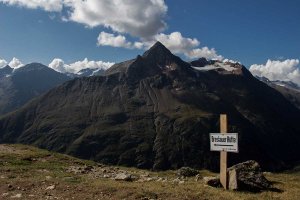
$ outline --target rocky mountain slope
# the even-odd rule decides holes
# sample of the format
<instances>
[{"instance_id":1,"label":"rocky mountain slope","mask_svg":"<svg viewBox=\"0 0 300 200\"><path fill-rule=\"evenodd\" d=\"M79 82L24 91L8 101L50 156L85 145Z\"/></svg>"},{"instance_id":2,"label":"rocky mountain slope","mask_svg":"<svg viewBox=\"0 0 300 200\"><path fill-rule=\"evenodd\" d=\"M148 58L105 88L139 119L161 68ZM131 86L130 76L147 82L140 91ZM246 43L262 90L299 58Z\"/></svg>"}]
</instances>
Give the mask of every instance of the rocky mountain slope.
<instances>
[{"instance_id":1,"label":"rocky mountain slope","mask_svg":"<svg viewBox=\"0 0 300 200\"><path fill-rule=\"evenodd\" d=\"M7 113L16 109L20 107L33 98L64 82L71 79L65 75L57 72L41 64L37 63L32 63L20 68L14 70L8 66L0 69L0 115Z\"/></svg>"},{"instance_id":2,"label":"rocky mountain slope","mask_svg":"<svg viewBox=\"0 0 300 200\"><path fill-rule=\"evenodd\" d=\"M190 166L196 168L205 168L217 170L219 165L219 153L210 151L209 144L209 132L219 132L219 114L224 113L228 114L229 122L229 132L239 132L239 154L229 154L230 164L250 159L257 160L264 169L273 170L283 169L300 160L299 146L300 142L300 130L299 123L300 111L275 90L253 77L245 67L237 63L225 63L218 61L201 66L196 63L190 64L175 56L160 43L156 43L151 49L135 59L116 64L106 71L106 76L79 78L69 81L51 90L28 104L21 109L4 117L0 118L0 143L24 143L76 156L81 158L92 159L104 163L158 169L174 169L183 166Z\"/></svg>"},{"instance_id":3,"label":"rocky mountain slope","mask_svg":"<svg viewBox=\"0 0 300 200\"><path fill-rule=\"evenodd\" d=\"M278 81L271 81L268 79L264 77L255 77L267 84L271 87L275 89L281 93L282 95L299 109L300 109L300 87L296 84L292 82Z\"/></svg>"}]
</instances>

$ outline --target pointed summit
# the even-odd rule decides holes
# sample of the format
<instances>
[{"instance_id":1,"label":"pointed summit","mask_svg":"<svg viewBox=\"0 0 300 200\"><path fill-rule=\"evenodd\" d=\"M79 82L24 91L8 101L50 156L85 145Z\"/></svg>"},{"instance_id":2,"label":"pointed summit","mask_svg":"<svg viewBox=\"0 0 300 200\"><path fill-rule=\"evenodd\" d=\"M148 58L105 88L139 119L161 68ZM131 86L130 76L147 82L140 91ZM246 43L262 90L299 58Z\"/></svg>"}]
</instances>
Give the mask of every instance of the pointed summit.
<instances>
[{"instance_id":1,"label":"pointed summit","mask_svg":"<svg viewBox=\"0 0 300 200\"><path fill-rule=\"evenodd\" d=\"M165 47L162 43L157 42L141 56L139 56L135 59L120 63L114 65L105 72L106 75L117 73L125 73L127 77L134 78L132 79L139 80L143 78L151 76L167 71L181 70L182 71L190 70L190 64L183 61L178 57L172 54L170 50Z\"/></svg>"},{"instance_id":2,"label":"pointed summit","mask_svg":"<svg viewBox=\"0 0 300 200\"><path fill-rule=\"evenodd\" d=\"M179 61L179 58L171 53L171 51L167 48L160 42L156 42L152 47L143 54L143 59L147 61L150 65L155 66L153 65L163 67L172 63L175 63Z\"/></svg>"},{"instance_id":3,"label":"pointed summit","mask_svg":"<svg viewBox=\"0 0 300 200\"><path fill-rule=\"evenodd\" d=\"M151 56L149 57L160 55L172 55L171 51L164 46L161 42L157 41L152 47L143 54L144 59L145 58Z\"/></svg>"}]
</instances>

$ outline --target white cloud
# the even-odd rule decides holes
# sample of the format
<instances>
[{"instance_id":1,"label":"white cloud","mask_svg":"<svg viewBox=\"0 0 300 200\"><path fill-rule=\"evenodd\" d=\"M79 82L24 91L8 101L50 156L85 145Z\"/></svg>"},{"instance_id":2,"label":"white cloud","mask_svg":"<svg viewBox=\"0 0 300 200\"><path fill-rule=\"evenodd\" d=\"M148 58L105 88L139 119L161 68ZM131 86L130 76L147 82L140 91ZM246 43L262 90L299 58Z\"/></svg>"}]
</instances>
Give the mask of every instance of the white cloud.
<instances>
[{"instance_id":1,"label":"white cloud","mask_svg":"<svg viewBox=\"0 0 300 200\"><path fill-rule=\"evenodd\" d=\"M45 10L46 11L61 11L63 7L63 1L65 0L0 0L0 2L2 2L9 5L15 5L32 9L35 9L40 8Z\"/></svg>"},{"instance_id":2,"label":"white cloud","mask_svg":"<svg viewBox=\"0 0 300 200\"><path fill-rule=\"evenodd\" d=\"M68 72L69 73L76 73L83 69L89 68L94 69L103 69L105 70L112 66L114 63L109 62L97 61L89 61L86 57L84 60L75 62L70 64L65 64L63 60L58 58L55 58L49 65L49 67L59 72L64 73Z\"/></svg>"},{"instance_id":3,"label":"white cloud","mask_svg":"<svg viewBox=\"0 0 300 200\"><path fill-rule=\"evenodd\" d=\"M195 58L204 57L208 59L215 59L222 60L223 58L222 56L218 55L215 49L210 49L206 47L201 48L195 48L200 45L200 41L195 38L191 38L183 37L180 32L174 32L170 34L166 34L162 33L155 35L152 39L139 42L135 42L133 43L127 40L125 36L120 35L116 35L104 32L101 32L98 37L97 46L104 46L121 47L131 49L143 49L141 48L147 49L151 47L156 41L159 41L167 47L172 53L179 54L183 54L190 58Z\"/></svg>"},{"instance_id":4,"label":"white cloud","mask_svg":"<svg viewBox=\"0 0 300 200\"><path fill-rule=\"evenodd\" d=\"M185 53L189 51L191 49L196 47L200 45L200 42L195 38L184 38L180 32L174 32L170 34L168 34L161 33L159 34L154 36L155 41L159 41L163 44L174 53Z\"/></svg>"},{"instance_id":5,"label":"white cloud","mask_svg":"<svg viewBox=\"0 0 300 200\"><path fill-rule=\"evenodd\" d=\"M166 28L166 23L163 21L167 11L167 7L164 0L103 0L87 0L83 1L79 0L70 0L65 4L71 8L67 19L75 22L81 23L90 27L102 26L108 28L110 28L114 31L121 33L129 33L130 35L139 37L146 38L150 37L163 30Z\"/></svg>"},{"instance_id":6,"label":"white cloud","mask_svg":"<svg viewBox=\"0 0 300 200\"><path fill-rule=\"evenodd\" d=\"M195 59L196 58L204 57L208 59L210 59L223 60L223 56L217 54L216 50L212 48L211 50L207 47L205 47L199 48L200 44L199 40L195 38L191 38L183 37L181 33L179 32L174 32L168 35L168 34L161 33L154 36L154 41L148 42L146 42L144 46L148 48L154 43L154 42L159 41L167 47L172 53L179 54L183 54L189 58Z\"/></svg>"},{"instance_id":7,"label":"white cloud","mask_svg":"<svg viewBox=\"0 0 300 200\"><path fill-rule=\"evenodd\" d=\"M116 35L104 32L101 32L99 35L97 41L98 39L97 45L100 46L108 46L117 47L132 48L132 43L127 41L125 36L119 35L116 36Z\"/></svg>"},{"instance_id":8,"label":"white cloud","mask_svg":"<svg viewBox=\"0 0 300 200\"><path fill-rule=\"evenodd\" d=\"M288 60L280 61L276 61L268 60L266 64L262 65L255 64L250 66L250 70L252 74L261 77L265 77L273 81L279 80L284 81L291 81L299 85L300 87L300 77L299 60L297 59L286 59Z\"/></svg>"},{"instance_id":9,"label":"white cloud","mask_svg":"<svg viewBox=\"0 0 300 200\"><path fill-rule=\"evenodd\" d=\"M15 5L32 9L36 9L39 8L51 12L61 12L64 7L67 11L68 15L62 18L67 21L72 21L83 24L89 27L95 27L100 26L112 29L114 31L121 33L128 33L133 36L144 38L150 37L162 31L166 28L166 24L164 21L168 8L163 0L89 0L0 0L0 2L10 5Z\"/></svg>"},{"instance_id":10,"label":"white cloud","mask_svg":"<svg viewBox=\"0 0 300 200\"><path fill-rule=\"evenodd\" d=\"M95 69L103 69L105 70L112 66L114 63L109 62L97 61L90 61L86 58L82 61L78 61L71 64L70 64L68 68L71 70L74 70L76 72L80 71L80 70L88 68Z\"/></svg>"},{"instance_id":11,"label":"white cloud","mask_svg":"<svg viewBox=\"0 0 300 200\"><path fill-rule=\"evenodd\" d=\"M205 57L209 59L222 59L223 57L217 54L215 49L210 49L206 47L199 48L200 43L199 39L183 37L180 32L174 32L170 34L161 33L166 29L167 25L165 21L165 17L167 13L168 8L164 0L80 0L0 0L0 1L10 5L16 5L34 9L39 8L52 12L60 12L65 8L67 15L62 14L62 21L71 21L83 24L89 27L103 27L118 33L117 35L105 32L104 31L99 34L97 44L99 46L109 46L126 48L131 49L137 49L148 48L157 41L161 42L174 53L183 54L190 58L194 58ZM138 41L128 41L124 34L128 34L138 38Z\"/></svg>"},{"instance_id":12,"label":"white cloud","mask_svg":"<svg viewBox=\"0 0 300 200\"><path fill-rule=\"evenodd\" d=\"M7 61L3 59L0 58L0 68L2 68L6 66L7 65Z\"/></svg>"},{"instance_id":13,"label":"white cloud","mask_svg":"<svg viewBox=\"0 0 300 200\"><path fill-rule=\"evenodd\" d=\"M20 60L14 57L9 63L8 65L12 68L16 69L17 68L23 67L24 65Z\"/></svg>"},{"instance_id":14,"label":"white cloud","mask_svg":"<svg viewBox=\"0 0 300 200\"><path fill-rule=\"evenodd\" d=\"M63 60L58 58L55 58L48 66L56 71L63 73L67 72L66 71L66 67L65 64Z\"/></svg>"},{"instance_id":15,"label":"white cloud","mask_svg":"<svg viewBox=\"0 0 300 200\"><path fill-rule=\"evenodd\" d=\"M239 61L228 59L227 58L222 61L225 63L227 62L232 63L236 63L241 64Z\"/></svg>"},{"instance_id":16,"label":"white cloud","mask_svg":"<svg viewBox=\"0 0 300 200\"><path fill-rule=\"evenodd\" d=\"M223 56L217 54L216 50L214 48L210 49L207 47L201 47L203 48L199 48L193 49L184 53L187 57L192 58L198 58L203 57L209 59L219 60L223 60L224 59Z\"/></svg>"}]
</instances>

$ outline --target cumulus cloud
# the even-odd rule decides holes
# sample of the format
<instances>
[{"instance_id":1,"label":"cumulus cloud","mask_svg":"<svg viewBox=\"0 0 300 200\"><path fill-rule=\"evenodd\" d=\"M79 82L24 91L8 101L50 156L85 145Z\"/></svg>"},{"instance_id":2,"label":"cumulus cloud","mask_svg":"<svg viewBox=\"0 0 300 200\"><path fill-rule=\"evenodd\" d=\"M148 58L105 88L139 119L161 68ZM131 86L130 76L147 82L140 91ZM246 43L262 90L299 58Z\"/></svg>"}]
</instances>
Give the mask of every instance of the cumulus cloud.
<instances>
[{"instance_id":1,"label":"cumulus cloud","mask_svg":"<svg viewBox=\"0 0 300 200\"><path fill-rule=\"evenodd\" d=\"M46 11L61 11L63 7L63 1L65 0L0 0L0 2L2 2L5 4L11 5L15 5L32 9L40 8Z\"/></svg>"},{"instance_id":2,"label":"cumulus cloud","mask_svg":"<svg viewBox=\"0 0 300 200\"><path fill-rule=\"evenodd\" d=\"M58 58L55 58L48 66L56 71L63 73L66 73L66 66L63 60Z\"/></svg>"},{"instance_id":3,"label":"cumulus cloud","mask_svg":"<svg viewBox=\"0 0 300 200\"><path fill-rule=\"evenodd\" d=\"M147 49L151 47L156 41L160 41L163 44L175 54L183 54L190 58L195 58L204 57L208 59L215 59L222 60L223 58L222 56L218 55L215 49L210 49L207 47L199 48L195 48L200 45L200 41L195 38L191 38L183 37L180 32L175 32L168 34L161 33L154 36L148 40L143 40L139 42L131 42L127 40L125 36L121 35L117 35L108 33L102 31L99 35L97 45L102 46L121 47L131 49Z\"/></svg>"},{"instance_id":4,"label":"cumulus cloud","mask_svg":"<svg viewBox=\"0 0 300 200\"><path fill-rule=\"evenodd\" d=\"M217 54L216 50L205 47L199 48L200 42L197 38L191 38L183 37L180 32L174 32L170 34L161 33L166 29L167 25L165 21L165 17L167 13L168 8L164 0L92 0L0 0L2 2L9 5L16 5L34 9L39 8L52 12L60 12L64 9L66 14L62 14L62 21L71 21L83 24L89 27L103 27L112 31L117 34L108 33L103 31L98 35L97 46L105 46L120 47L130 49L146 49L148 48L157 41L161 42L174 53L183 54L190 58L194 58L205 57L209 59L223 59L223 57ZM126 34L139 38L135 41L128 41L125 36Z\"/></svg>"},{"instance_id":5,"label":"cumulus cloud","mask_svg":"<svg viewBox=\"0 0 300 200\"><path fill-rule=\"evenodd\" d=\"M104 32L101 32L98 37L98 41L97 45L100 46L107 46L118 47L131 48L132 44L126 40L126 37L121 35L116 35Z\"/></svg>"},{"instance_id":6,"label":"cumulus cloud","mask_svg":"<svg viewBox=\"0 0 300 200\"><path fill-rule=\"evenodd\" d=\"M0 58L0 68L2 68L6 66L7 65L7 61L3 59Z\"/></svg>"},{"instance_id":7,"label":"cumulus cloud","mask_svg":"<svg viewBox=\"0 0 300 200\"><path fill-rule=\"evenodd\" d=\"M89 61L86 57L83 61L79 61L69 64L69 68L74 71L77 72L83 69L89 68L92 69L103 69L105 70L112 66L114 63L109 62L97 61Z\"/></svg>"},{"instance_id":8,"label":"cumulus cloud","mask_svg":"<svg viewBox=\"0 0 300 200\"><path fill-rule=\"evenodd\" d=\"M300 87L300 77L299 60L297 59L286 59L288 60L281 61L275 60L277 61L268 60L266 64L261 65L255 64L250 66L250 70L252 74L261 77L265 77L273 81L279 80L284 81L291 81L299 85Z\"/></svg>"},{"instance_id":9,"label":"cumulus cloud","mask_svg":"<svg viewBox=\"0 0 300 200\"><path fill-rule=\"evenodd\" d=\"M121 35L116 35L102 31L99 35L97 41L97 45L100 46L106 46L117 47L121 47L125 48L132 49L136 48L139 49L143 48L144 44L141 42L135 42L133 43L128 41L125 36Z\"/></svg>"},{"instance_id":10,"label":"cumulus cloud","mask_svg":"<svg viewBox=\"0 0 300 200\"><path fill-rule=\"evenodd\" d=\"M32 9L39 8L51 12L61 12L65 8L68 14L67 16L63 16L63 19L67 21L72 21L83 24L89 27L95 27L100 26L112 29L114 31L121 33L128 33L131 35L144 38L150 37L164 30L166 26L164 19L167 12L168 8L163 0L111 0L41 0L0 0L0 2L10 5L15 5Z\"/></svg>"},{"instance_id":11,"label":"cumulus cloud","mask_svg":"<svg viewBox=\"0 0 300 200\"><path fill-rule=\"evenodd\" d=\"M70 64L65 64L65 63L62 59L56 58L48 65L48 66L56 71L63 73L76 73L83 69L89 68L92 69L103 69L105 70L112 66L114 63L109 62L97 61L89 61L86 57L84 60L75 62Z\"/></svg>"},{"instance_id":12,"label":"cumulus cloud","mask_svg":"<svg viewBox=\"0 0 300 200\"><path fill-rule=\"evenodd\" d=\"M214 48L210 49L207 47L202 47L204 48L199 48L193 49L184 53L187 57L192 58L197 58L204 57L208 59L219 60L223 60L223 56L217 54L216 50Z\"/></svg>"},{"instance_id":13,"label":"cumulus cloud","mask_svg":"<svg viewBox=\"0 0 300 200\"><path fill-rule=\"evenodd\" d=\"M184 53L191 49L200 45L200 42L195 38L184 38L180 32L174 32L168 35L168 34L161 33L155 36L155 40L159 41L162 43L174 53Z\"/></svg>"},{"instance_id":14,"label":"cumulus cloud","mask_svg":"<svg viewBox=\"0 0 300 200\"><path fill-rule=\"evenodd\" d=\"M114 31L121 33L128 33L131 35L144 38L150 37L154 35L159 32L163 31L166 27L166 23L163 21L167 11L167 7L164 0L103 0L87 0L83 1L79 0L70 0L65 4L72 8L68 17L68 20L84 24L90 27L102 26L110 28Z\"/></svg>"},{"instance_id":15,"label":"cumulus cloud","mask_svg":"<svg viewBox=\"0 0 300 200\"><path fill-rule=\"evenodd\" d=\"M144 48L148 48L153 45L156 41L159 41L167 47L172 53L179 54L183 54L189 58L193 58L191 59L203 57L209 59L223 60L223 56L217 54L216 50L212 48L211 50L207 47L205 47L199 48L200 44L200 42L198 39L185 37L179 32L172 32L174 33L167 34L161 33L154 36L153 36L152 40L148 41L145 41L142 43Z\"/></svg>"},{"instance_id":16,"label":"cumulus cloud","mask_svg":"<svg viewBox=\"0 0 300 200\"><path fill-rule=\"evenodd\" d=\"M8 65L12 68L16 69L17 68L23 67L24 65L20 60L14 57L9 63Z\"/></svg>"},{"instance_id":17,"label":"cumulus cloud","mask_svg":"<svg viewBox=\"0 0 300 200\"><path fill-rule=\"evenodd\" d=\"M224 63L228 62L233 63L237 63L241 64L239 61L228 59L227 58L223 60Z\"/></svg>"}]
</instances>

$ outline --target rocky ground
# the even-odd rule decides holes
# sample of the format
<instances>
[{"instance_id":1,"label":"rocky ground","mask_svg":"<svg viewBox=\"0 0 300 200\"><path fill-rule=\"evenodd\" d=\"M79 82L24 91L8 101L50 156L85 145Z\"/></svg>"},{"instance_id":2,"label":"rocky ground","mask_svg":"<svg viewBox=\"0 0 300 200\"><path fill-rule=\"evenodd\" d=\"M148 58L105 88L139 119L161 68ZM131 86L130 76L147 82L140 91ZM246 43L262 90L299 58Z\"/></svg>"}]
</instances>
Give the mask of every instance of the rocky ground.
<instances>
[{"instance_id":1,"label":"rocky ground","mask_svg":"<svg viewBox=\"0 0 300 200\"><path fill-rule=\"evenodd\" d=\"M56 153L46 151L23 145L0 145L0 199L108 199L181 199L258 199L300 199L300 170L298 169L280 174L264 173L268 180L270 180L276 190L272 190L255 193L251 192L226 191L221 188L216 188L208 186L204 183L208 176L216 176L217 174L204 170L199 171L189 170L156 172L137 169L112 166L107 166L89 161L82 160Z\"/></svg>"}]
</instances>

